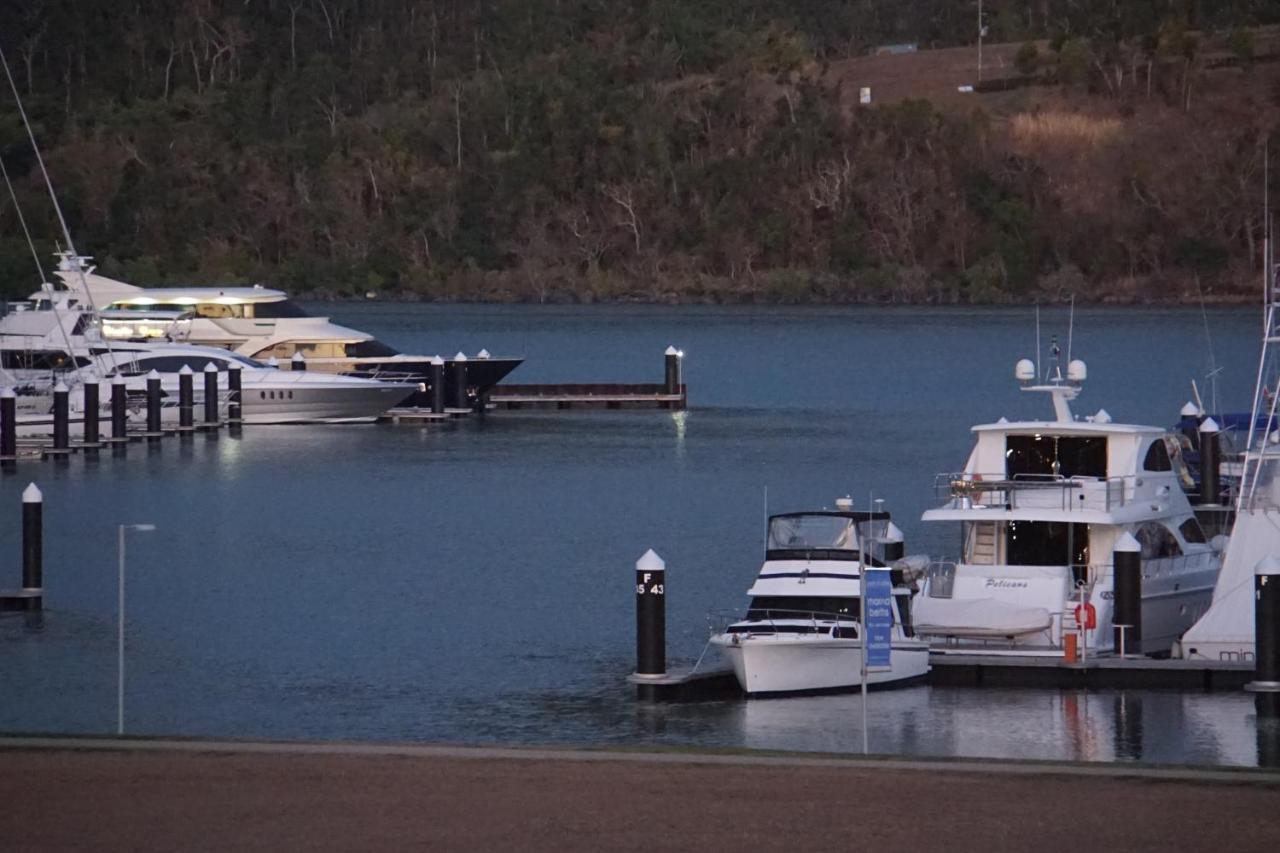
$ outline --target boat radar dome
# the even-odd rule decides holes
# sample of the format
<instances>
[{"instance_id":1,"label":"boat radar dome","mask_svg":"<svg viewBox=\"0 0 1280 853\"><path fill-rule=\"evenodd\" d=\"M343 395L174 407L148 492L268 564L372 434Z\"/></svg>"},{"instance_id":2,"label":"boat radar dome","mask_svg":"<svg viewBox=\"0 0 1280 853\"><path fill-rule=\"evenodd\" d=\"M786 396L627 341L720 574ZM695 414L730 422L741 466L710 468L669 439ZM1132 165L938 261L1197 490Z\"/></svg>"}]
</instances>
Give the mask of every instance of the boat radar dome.
<instances>
[{"instance_id":1,"label":"boat radar dome","mask_svg":"<svg viewBox=\"0 0 1280 853\"><path fill-rule=\"evenodd\" d=\"M1023 358L1018 361L1015 366L1015 378L1022 382L1029 382L1034 380L1036 376L1036 370L1034 362L1029 359Z\"/></svg>"},{"instance_id":2,"label":"boat radar dome","mask_svg":"<svg viewBox=\"0 0 1280 853\"><path fill-rule=\"evenodd\" d=\"M853 502L850 496L836 498L836 506L837 510L846 512L853 510Z\"/></svg>"},{"instance_id":3,"label":"boat radar dome","mask_svg":"<svg viewBox=\"0 0 1280 853\"><path fill-rule=\"evenodd\" d=\"M1067 372L1068 381L1075 382L1083 382L1087 377L1087 368L1085 362L1078 359L1076 359L1069 362Z\"/></svg>"}]
</instances>

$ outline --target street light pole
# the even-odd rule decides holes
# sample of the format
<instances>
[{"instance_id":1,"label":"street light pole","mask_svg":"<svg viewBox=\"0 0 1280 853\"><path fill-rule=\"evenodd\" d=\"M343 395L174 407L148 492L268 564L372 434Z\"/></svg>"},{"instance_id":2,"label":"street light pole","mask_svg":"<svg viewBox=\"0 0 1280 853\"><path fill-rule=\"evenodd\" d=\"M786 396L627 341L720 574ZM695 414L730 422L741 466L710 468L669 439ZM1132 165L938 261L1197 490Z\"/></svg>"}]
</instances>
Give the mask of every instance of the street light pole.
<instances>
[{"instance_id":1,"label":"street light pole","mask_svg":"<svg viewBox=\"0 0 1280 853\"><path fill-rule=\"evenodd\" d=\"M156 530L153 524L138 524L128 525L120 524L118 528L118 620L117 645L117 735L124 735L124 694L125 672L124 643L125 608L125 577L126 531L148 532Z\"/></svg>"},{"instance_id":2,"label":"street light pole","mask_svg":"<svg viewBox=\"0 0 1280 853\"><path fill-rule=\"evenodd\" d=\"M983 0L978 0L978 67L977 78L979 83L982 82L983 68L982 56L984 31L983 16Z\"/></svg>"}]
</instances>

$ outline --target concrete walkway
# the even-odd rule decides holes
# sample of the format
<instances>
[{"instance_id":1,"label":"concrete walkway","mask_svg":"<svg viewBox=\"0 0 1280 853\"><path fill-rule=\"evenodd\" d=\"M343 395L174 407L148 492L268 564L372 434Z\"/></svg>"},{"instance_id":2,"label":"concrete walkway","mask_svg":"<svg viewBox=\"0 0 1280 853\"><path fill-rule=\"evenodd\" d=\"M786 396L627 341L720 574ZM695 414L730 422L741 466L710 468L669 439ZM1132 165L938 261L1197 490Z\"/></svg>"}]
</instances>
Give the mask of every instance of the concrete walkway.
<instances>
[{"instance_id":1,"label":"concrete walkway","mask_svg":"<svg viewBox=\"0 0 1280 853\"><path fill-rule=\"evenodd\" d=\"M766 850L841 849L1022 851L1276 849L1280 842L1280 773L1272 771L1018 762L696 752L448 747L444 746L53 737L0 737L0 798L6 817L0 849L271 850L433 849L444 850Z\"/></svg>"}]
</instances>

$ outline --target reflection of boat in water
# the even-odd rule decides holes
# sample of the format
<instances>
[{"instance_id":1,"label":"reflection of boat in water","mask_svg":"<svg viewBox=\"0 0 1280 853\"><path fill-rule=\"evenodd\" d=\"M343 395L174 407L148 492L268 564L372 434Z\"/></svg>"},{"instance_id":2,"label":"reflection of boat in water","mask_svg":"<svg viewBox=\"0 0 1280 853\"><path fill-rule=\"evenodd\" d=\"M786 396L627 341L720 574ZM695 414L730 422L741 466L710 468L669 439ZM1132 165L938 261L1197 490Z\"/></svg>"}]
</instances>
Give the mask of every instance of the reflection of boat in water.
<instances>
[{"instance_id":1,"label":"reflection of boat in water","mask_svg":"<svg viewBox=\"0 0 1280 853\"><path fill-rule=\"evenodd\" d=\"M712 635L711 643L719 647L731 663L741 688L750 695L789 693L853 688L862 685L864 625L860 612L863 566L885 566L873 552L876 543L884 543L893 534L900 538L885 512L860 512L845 507L835 511L792 513L769 518L765 560L749 593L751 600L747 614ZM890 666L867 671L867 685L897 682L922 677L929 669L927 644L913 638L910 623L910 590L902 565L891 570L893 585Z\"/></svg>"},{"instance_id":2,"label":"reflection of boat in water","mask_svg":"<svg viewBox=\"0 0 1280 853\"><path fill-rule=\"evenodd\" d=\"M169 340L225 349L262 362L274 358L286 365L298 354L304 357L307 370L423 385L424 389L405 402L409 405L430 406L432 363L438 358L403 354L366 333L330 322L329 318L310 316L282 291L259 287L230 287L142 288L96 274L86 263L90 259L62 253L56 273L68 291L38 291L31 296L33 306L43 306L53 298L66 297L100 306L103 335L111 341ZM462 375L468 405L474 405L523 361L519 358L496 358L483 351L477 357L444 359L445 400L457 402L457 376Z\"/></svg>"},{"instance_id":3,"label":"reflection of boat in water","mask_svg":"<svg viewBox=\"0 0 1280 853\"><path fill-rule=\"evenodd\" d=\"M1088 649L1113 650L1113 551L1128 535L1136 538L1142 559L1142 651L1163 653L1208 607L1221 556L1208 542L1183 489L1178 441L1161 428L1112 423L1105 411L1078 421L1069 408L1086 374L1083 362L1071 361L1065 380L1057 367L1050 381L1037 384L1035 364L1023 359L1015 371L1025 390L1050 394L1057 417L1051 421L1000 422L973 427L977 441L963 472L938 477L948 502L923 514L925 522L959 522L962 546L958 561L931 566L915 611L917 633L932 638L937 650L1061 656L1068 638L1083 632Z\"/></svg>"}]
</instances>

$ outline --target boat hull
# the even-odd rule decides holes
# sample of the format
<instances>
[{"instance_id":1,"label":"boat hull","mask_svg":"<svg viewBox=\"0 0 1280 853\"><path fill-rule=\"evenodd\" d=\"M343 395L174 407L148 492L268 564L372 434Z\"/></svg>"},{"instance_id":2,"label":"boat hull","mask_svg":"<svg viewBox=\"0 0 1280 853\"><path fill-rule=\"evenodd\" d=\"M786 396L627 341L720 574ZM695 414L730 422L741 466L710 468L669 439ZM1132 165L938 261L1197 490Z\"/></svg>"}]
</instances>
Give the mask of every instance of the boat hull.
<instances>
[{"instance_id":1,"label":"boat hull","mask_svg":"<svg viewBox=\"0 0 1280 853\"><path fill-rule=\"evenodd\" d=\"M726 633L714 636L711 642L720 648L729 661L744 692L754 696L842 690L860 687L862 656L860 640L848 638L833 638L828 635L797 635L793 634L747 635ZM868 686L902 682L923 677L929 671L929 647L921 641L894 641L892 646L890 671L869 671L867 678Z\"/></svg>"}]
</instances>

